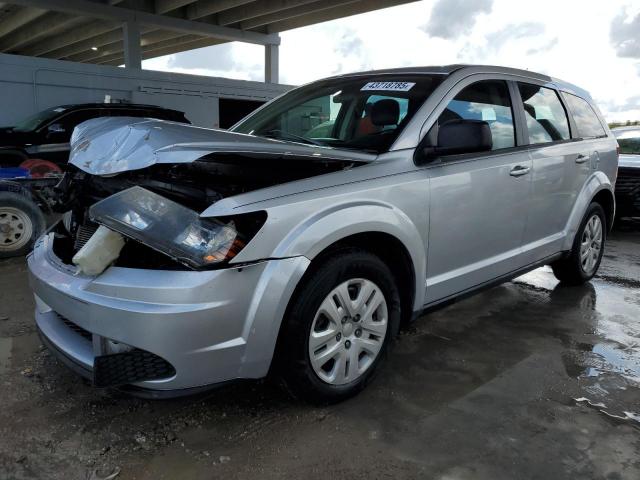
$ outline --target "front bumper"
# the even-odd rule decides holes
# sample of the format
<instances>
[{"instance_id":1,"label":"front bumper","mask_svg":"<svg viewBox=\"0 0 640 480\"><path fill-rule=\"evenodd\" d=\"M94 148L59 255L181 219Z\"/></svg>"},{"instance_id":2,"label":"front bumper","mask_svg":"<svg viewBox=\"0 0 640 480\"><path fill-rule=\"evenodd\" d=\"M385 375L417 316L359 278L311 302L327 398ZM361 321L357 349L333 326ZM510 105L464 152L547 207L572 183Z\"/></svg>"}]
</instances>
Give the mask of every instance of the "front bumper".
<instances>
[{"instance_id":1,"label":"front bumper","mask_svg":"<svg viewBox=\"0 0 640 480\"><path fill-rule=\"evenodd\" d=\"M195 389L240 378L261 378L267 374L273 354L281 320L294 289L309 264L309 259L301 257L264 261L247 266L209 271L161 271L112 267L97 277L77 275L74 267L62 263L52 251L53 233L39 239L28 259L30 281L36 300L36 323L46 345L67 364L86 377L93 378L96 359L114 353L113 341L152 354L167 362L175 371L168 377L134 383L133 388L160 393Z\"/></svg>"}]
</instances>

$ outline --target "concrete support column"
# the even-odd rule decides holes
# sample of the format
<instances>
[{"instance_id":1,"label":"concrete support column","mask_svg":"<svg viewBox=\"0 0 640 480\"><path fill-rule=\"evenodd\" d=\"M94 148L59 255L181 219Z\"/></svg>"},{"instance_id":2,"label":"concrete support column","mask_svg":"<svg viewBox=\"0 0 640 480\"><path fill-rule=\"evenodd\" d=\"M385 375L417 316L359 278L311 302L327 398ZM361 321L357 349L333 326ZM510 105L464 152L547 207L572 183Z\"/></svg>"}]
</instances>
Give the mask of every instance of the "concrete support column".
<instances>
[{"instance_id":1,"label":"concrete support column","mask_svg":"<svg viewBox=\"0 0 640 480\"><path fill-rule=\"evenodd\" d=\"M141 60L140 33L139 23L132 21L123 22L123 41L125 65L126 68L132 68L141 69Z\"/></svg>"},{"instance_id":2,"label":"concrete support column","mask_svg":"<svg viewBox=\"0 0 640 480\"><path fill-rule=\"evenodd\" d=\"M267 44L265 47L265 83L279 83L279 45Z\"/></svg>"}]
</instances>

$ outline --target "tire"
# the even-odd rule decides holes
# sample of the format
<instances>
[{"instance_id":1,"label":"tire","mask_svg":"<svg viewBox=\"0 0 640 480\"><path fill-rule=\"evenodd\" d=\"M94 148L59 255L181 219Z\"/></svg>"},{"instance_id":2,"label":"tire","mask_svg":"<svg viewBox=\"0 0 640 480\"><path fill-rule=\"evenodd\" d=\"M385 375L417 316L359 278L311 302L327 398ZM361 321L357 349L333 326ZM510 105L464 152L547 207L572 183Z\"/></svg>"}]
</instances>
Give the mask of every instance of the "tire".
<instances>
[{"instance_id":1,"label":"tire","mask_svg":"<svg viewBox=\"0 0 640 480\"><path fill-rule=\"evenodd\" d=\"M29 198L21 194L10 192L0 192L0 258L6 258L24 255L31 251L34 241L45 231L45 218L39 207Z\"/></svg>"},{"instance_id":2,"label":"tire","mask_svg":"<svg viewBox=\"0 0 640 480\"><path fill-rule=\"evenodd\" d=\"M576 234L570 255L551 264L553 272L557 279L568 285L579 285L589 281L596 274L601 262L605 246L607 227L605 211L599 203L593 202L589 207ZM583 243L589 242L592 247L587 250L583 247ZM593 232L593 225L599 226L599 231ZM594 246L600 238L598 250ZM586 253L588 259L581 258Z\"/></svg>"},{"instance_id":3,"label":"tire","mask_svg":"<svg viewBox=\"0 0 640 480\"><path fill-rule=\"evenodd\" d=\"M371 381L399 327L401 310L400 297L392 272L377 256L354 248L337 252L320 263L318 267L309 271L295 292L284 319L279 337L276 358L277 372L287 388L294 396L315 404L327 404L339 402L357 394ZM343 293L350 296L350 302L337 299ZM342 304L348 305L349 312ZM336 297L336 289L341 289Z\"/></svg>"}]
</instances>

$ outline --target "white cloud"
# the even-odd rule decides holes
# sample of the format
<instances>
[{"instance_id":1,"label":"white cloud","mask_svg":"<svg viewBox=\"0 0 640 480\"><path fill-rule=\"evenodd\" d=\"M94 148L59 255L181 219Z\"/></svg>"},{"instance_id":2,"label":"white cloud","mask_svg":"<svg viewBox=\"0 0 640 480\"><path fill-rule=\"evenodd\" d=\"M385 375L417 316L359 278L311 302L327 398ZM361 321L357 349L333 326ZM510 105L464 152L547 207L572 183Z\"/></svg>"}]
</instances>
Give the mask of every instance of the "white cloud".
<instances>
[{"instance_id":1,"label":"white cloud","mask_svg":"<svg viewBox=\"0 0 640 480\"><path fill-rule=\"evenodd\" d=\"M640 64L637 59L617 56L621 41L636 46L638 39L627 34L634 31L639 12L637 6L632 8L632 0L571 0L560 2L553 0L524 1L500 0L475 2L464 10L468 2L455 2L465 20L454 32L444 32L443 19L450 18L450 8L443 12L442 2L450 0L426 0L281 33L282 43L280 50L280 76L283 83L300 84L330 75L361 70L419 65L433 65L457 63L480 63L510 66L545 73L576 84L590 91L609 121L617 120L640 119L640 106L631 101L640 94ZM263 80L264 51L260 46L233 43L146 61L145 68L258 80Z\"/></svg>"},{"instance_id":2,"label":"white cloud","mask_svg":"<svg viewBox=\"0 0 640 480\"><path fill-rule=\"evenodd\" d=\"M463 36L465 32L472 28L476 22L476 17L481 14L487 14L491 12L493 0L438 0L433 7L431 13L429 21L423 28L426 33L433 37L438 37L446 39L454 39Z\"/></svg>"}]
</instances>

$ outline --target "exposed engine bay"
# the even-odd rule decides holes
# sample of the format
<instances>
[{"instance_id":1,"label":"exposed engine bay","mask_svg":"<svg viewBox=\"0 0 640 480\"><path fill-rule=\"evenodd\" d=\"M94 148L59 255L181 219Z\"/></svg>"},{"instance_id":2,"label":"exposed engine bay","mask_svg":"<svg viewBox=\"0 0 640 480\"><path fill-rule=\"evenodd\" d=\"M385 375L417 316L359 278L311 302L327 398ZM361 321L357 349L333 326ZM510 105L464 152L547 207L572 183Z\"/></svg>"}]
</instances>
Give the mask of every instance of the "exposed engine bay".
<instances>
[{"instance_id":1,"label":"exposed engine bay","mask_svg":"<svg viewBox=\"0 0 640 480\"><path fill-rule=\"evenodd\" d=\"M288 157L280 155L277 159L272 155L224 153L208 155L192 163L170 164L158 164L137 170L123 172L111 175L91 175L71 165L56 188L56 201L52 208L65 216L52 229L55 235L54 252L65 264L72 264L72 259L97 231L101 222L91 217L90 206L126 190L138 187L193 211L198 214L217 201L223 198L293 181L351 168L363 163L353 161ZM182 259L153 247L153 242L142 242L121 231L128 237L113 265L122 267L156 269L189 269L195 267ZM231 225L248 238L256 233L265 221L267 215L263 213L230 218L219 218L211 221ZM172 218L164 218L168 224ZM242 242L240 234L237 241Z\"/></svg>"}]
</instances>

